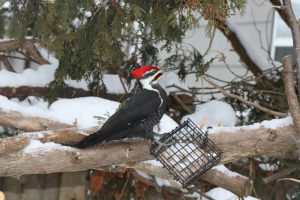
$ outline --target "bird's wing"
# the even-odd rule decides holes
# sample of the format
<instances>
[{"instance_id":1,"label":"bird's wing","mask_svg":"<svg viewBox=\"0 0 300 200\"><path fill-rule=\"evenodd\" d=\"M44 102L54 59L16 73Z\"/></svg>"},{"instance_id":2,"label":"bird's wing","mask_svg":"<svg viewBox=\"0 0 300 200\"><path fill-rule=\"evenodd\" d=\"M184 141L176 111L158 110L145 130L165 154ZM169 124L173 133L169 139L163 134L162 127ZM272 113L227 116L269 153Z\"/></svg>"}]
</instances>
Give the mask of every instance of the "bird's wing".
<instances>
[{"instance_id":1,"label":"bird's wing","mask_svg":"<svg viewBox=\"0 0 300 200\"><path fill-rule=\"evenodd\" d=\"M144 119L148 116L153 114L158 111L160 104L160 100L159 96L155 91L151 91L143 89L141 90L140 90L131 97L126 104L110 117L102 127L100 131L103 133L112 130L116 133L126 128L130 127L131 124L135 122L139 122Z\"/></svg>"},{"instance_id":2,"label":"bird's wing","mask_svg":"<svg viewBox=\"0 0 300 200\"><path fill-rule=\"evenodd\" d=\"M155 113L158 112L159 107L161 102L159 95L155 91L151 91L142 89L140 90L129 99L124 106L123 106L107 120L100 130L86 137L78 143L71 146L79 148L84 148L98 144L115 137L123 131L133 128L135 123L141 123L142 120Z\"/></svg>"}]
</instances>

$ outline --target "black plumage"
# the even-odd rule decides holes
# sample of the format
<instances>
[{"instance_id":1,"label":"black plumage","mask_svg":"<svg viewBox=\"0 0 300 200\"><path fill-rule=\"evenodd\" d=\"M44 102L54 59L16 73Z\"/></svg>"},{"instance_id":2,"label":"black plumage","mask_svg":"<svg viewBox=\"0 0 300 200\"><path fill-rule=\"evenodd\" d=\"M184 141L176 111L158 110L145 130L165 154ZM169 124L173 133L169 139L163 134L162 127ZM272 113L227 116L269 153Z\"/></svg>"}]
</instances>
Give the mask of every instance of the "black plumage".
<instances>
[{"instance_id":1,"label":"black plumage","mask_svg":"<svg viewBox=\"0 0 300 200\"><path fill-rule=\"evenodd\" d=\"M146 89L142 88L135 93L117 112L112 115L98 131L86 137L81 141L73 146L79 148L84 148L99 144L103 142L107 142L113 140L121 140L119 139L138 137L152 139L154 138L153 127L159 122L166 110L167 95L165 91L163 90L159 84L153 84L151 89Z\"/></svg>"}]
</instances>

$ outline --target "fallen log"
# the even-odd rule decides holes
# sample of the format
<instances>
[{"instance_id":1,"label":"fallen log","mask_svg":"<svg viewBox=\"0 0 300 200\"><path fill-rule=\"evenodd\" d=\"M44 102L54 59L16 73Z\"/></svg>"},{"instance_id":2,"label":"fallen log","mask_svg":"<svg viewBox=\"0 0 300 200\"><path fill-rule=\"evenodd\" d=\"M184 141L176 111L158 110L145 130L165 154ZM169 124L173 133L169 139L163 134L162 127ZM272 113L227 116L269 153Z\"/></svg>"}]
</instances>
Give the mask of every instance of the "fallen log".
<instances>
[{"instance_id":1,"label":"fallen log","mask_svg":"<svg viewBox=\"0 0 300 200\"><path fill-rule=\"evenodd\" d=\"M0 145L5 153L0 156L0 176L19 176L27 174L39 174L59 172L81 171L93 168L98 169L104 166L110 166L116 164L122 164L139 162L145 160L154 159L149 153L149 147L150 143L148 140L138 141L130 141L100 145L92 148L84 149L79 149L62 146L58 148L44 149L38 149L35 151L20 151L8 153L10 148L20 140L20 138L38 139L44 142L49 141L53 141L59 143L72 143L82 139L84 131L79 131L75 129L64 129L66 130L46 131L35 133L26 133L3 140L0 140ZM210 139L223 151L221 163L226 163L243 158L248 157L273 154L278 152L293 151L298 149L298 142L299 137L293 126L287 126L274 129L269 129L262 127L258 129L235 130L234 132L221 132L210 135ZM153 171L145 171L151 174L162 177L170 178L166 176L167 172L160 168L156 170L153 167ZM222 183L217 179L216 180L215 175L207 175L205 180L218 186ZM250 187L244 187L248 189L233 191L237 194L248 194ZM230 181L224 182L222 186L228 185Z\"/></svg>"},{"instance_id":2,"label":"fallen log","mask_svg":"<svg viewBox=\"0 0 300 200\"><path fill-rule=\"evenodd\" d=\"M233 132L225 132L225 131L209 135L210 139L220 148L222 152L221 163L228 163L243 158L261 155L270 155L290 151L298 150L298 145L299 136L293 126L286 126L275 129L271 129L263 128L255 129L237 130ZM34 133L25 133L6 139L0 140L0 146L2 146L2 152L5 153L11 152L7 149L13 148L11 146L17 143L21 138L38 139L43 142L50 141L58 143L74 143L80 140L86 134L90 133L96 129L86 131L82 131L74 129L63 129L65 130L45 131L37 133L38 137L33 137ZM148 145L146 152L140 151L142 160L153 158L151 156L147 156L149 147ZM103 146L109 149L110 145L100 145L94 149L103 149ZM109 161L101 166L110 165ZM123 147L121 143L119 147ZM85 151L85 149L77 151ZM52 156L50 152L48 156ZM144 155L147 158L143 158ZM105 160L101 161L105 163ZM140 160L134 160L137 161L142 161Z\"/></svg>"}]
</instances>

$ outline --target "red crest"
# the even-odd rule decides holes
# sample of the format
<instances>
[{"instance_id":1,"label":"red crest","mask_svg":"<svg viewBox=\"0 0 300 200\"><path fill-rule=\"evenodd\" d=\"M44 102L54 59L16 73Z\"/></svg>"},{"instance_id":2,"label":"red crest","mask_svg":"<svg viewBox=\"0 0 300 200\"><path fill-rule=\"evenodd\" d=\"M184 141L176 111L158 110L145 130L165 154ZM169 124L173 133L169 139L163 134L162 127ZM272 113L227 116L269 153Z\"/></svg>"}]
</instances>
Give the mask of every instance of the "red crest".
<instances>
[{"instance_id":1,"label":"red crest","mask_svg":"<svg viewBox=\"0 0 300 200\"><path fill-rule=\"evenodd\" d=\"M143 66L141 67L136 69L129 73L131 74L131 75L138 79L142 77L144 74L144 73L154 69L156 70L160 70L160 68L152 66Z\"/></svg>"}]
</instances>

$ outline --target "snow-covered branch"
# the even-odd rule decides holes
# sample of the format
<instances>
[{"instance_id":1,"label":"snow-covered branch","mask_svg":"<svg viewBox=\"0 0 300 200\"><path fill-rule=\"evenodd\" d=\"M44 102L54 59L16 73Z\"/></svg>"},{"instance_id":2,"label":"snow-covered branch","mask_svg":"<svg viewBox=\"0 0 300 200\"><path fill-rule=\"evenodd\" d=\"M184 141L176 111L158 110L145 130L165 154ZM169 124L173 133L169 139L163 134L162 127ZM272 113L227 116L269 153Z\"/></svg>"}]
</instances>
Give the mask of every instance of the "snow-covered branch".
<instances>
[{"instance_id":1,"label":"snow-covered branch","mask_svg":"<svg viewBox=\"0 0 300 200\"><path fill-rule=\"evenodd\" d=\"M149 146L150 142L146 140L142 141L131 141L107 144L92 148L82 150L64 146L51 142L42 143L37 140L31 140L29 145L22 150L16 153L12 153L0 156L0 176L18 176L26 174L38 174L58 172L65 172L78 171L90 169L103 169L103 166L110 166L114 164L125 164L117 168L129 168L141 170L151 175L160 177L165 179L172 180L173 178L166 169L159 166L151 165L143 163L135 163L137 162L154 158L149 154ZM200 178L210 183L224 188L240 196L246 196L250 194L252 187L251 181L246 177L227 171L223 172L216 168L211 170ZM25 141L25 135L31 138L35 138L40 137L41 140L48 140L65 142L71 138L75 141L80 140L83 136L75 132L66 130L60 134L59 132L27 133L20 136L15 136L6 147L11 146L13 140ZM105 170L117 170L111 167Z\"/></svg>"},{"instance_id":2,"label":"snow-covered branch","mask_svg":"<svg viewBox=\"0 0 300 200\"><path fill-rule=\"evenodd\" d=\"M149 153L149 147L150 143L148 140L142 141L125 141L118 143L114 143L106 144L91 148L85 149L78 149L60 145L55 143L45 141L53 141L61 143L72 143L79 140L83 137L82 132L74 129L68 129L59 131L48 131L33 133L24 133L20 135L12 137L8 139L1 140L1 149L5 149L9 148L20 141L25 141L26 136L30 144L20 151L3 154L0 157L0 176L19 176L25 174L38 174L58 172L79 171L94 168L99 168L110 165L119 164L126 164L145 160L154 159ZM295 150L299 149L297 141L299 137L293 126L287 126L274 129L259 127L255 129L249 127L244 127L241 129L220 130L218 133L210 135L210 139L216 143L223 152L221 162L226 163L246 157ZM161 176L161 174L154 172L154 175ZM46 143L44 144L38 141L39 140ZM29 140L31 139L39 139L37 140ZM214 179L212 177L207 179Z\"/></svg>"}]
</instances>

